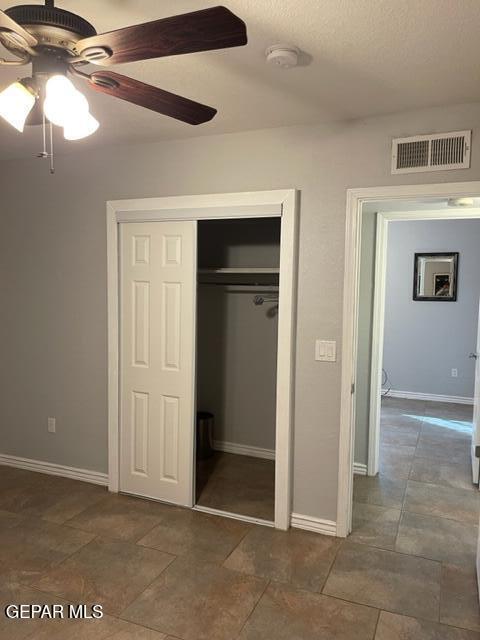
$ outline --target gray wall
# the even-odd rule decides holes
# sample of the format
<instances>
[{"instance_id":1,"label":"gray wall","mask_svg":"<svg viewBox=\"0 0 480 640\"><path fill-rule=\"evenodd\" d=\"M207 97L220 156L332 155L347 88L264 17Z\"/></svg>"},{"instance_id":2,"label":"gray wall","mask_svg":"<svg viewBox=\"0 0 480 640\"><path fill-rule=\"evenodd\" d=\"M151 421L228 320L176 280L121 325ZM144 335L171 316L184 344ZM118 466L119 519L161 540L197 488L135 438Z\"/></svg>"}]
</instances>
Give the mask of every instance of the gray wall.
<instances>
[{"instance_id":1,"label":"gray wall","mask_svg":"<svg viewBox=\"0 0 480 640\"><path fill-rule=\"evenodd\" d=\"M198 339L197 388L198 409L214 412L215 418L214 439L223 441L271 450L275 450L275 438L276 364L278 324L276 316L270 317L267 312L275 306L272 302L261 306L254 306L252 300L255 293L232 288L228 291L222 288L200 287L198 295Z\"/></svg>"},{"instance_id":2,"label":"gray wall","mask_svg":"<svg viewBox=\"0 0 480 640\"><path fill-rule=\"evenodd\" d=\"M394 222L389 225L384 352L384 364L394 390L454 396L473 397L474 387L474 361L467 357L476 347L480 290L480 220L459 220L455 221L434 221ZM459 251L458 298L456 302L437 302L413 301L412 297L414 252L436 252ZM458 378L451 377L451 368L458 368Z\"/></svg>"},{"instance_id":3,"label":"gray wall","mask_svg":"<svg viewBox=\"0 0 480 640\"><path fill-rule=\"evenodd\" d=\"M71 155L57 159L57 175L50 177L44 162L34 159L1 163L0 174L2 232L0 236L0 282L2 294L2 318L0 334L2 400L0 404L1 452L103 471L107 470L107 366L105 201L112 199L297 187L301 192L301 204L296 361L293 505L295 512L327 519L336 519L341 366L342 309L346 188L351 187L480 179L480 105L431 109L354 122L266 130L130 147L102 149L93 154L82 154L81 143ZM391 138L398 136L473 128L472 166L470 170L391 176L390 171ZM337 363L323 363L314 361L314 338L337 339L340 349ZM47 434L46 419L49 414L58 417L57 435Z\"/></svg>"}]
</instances>

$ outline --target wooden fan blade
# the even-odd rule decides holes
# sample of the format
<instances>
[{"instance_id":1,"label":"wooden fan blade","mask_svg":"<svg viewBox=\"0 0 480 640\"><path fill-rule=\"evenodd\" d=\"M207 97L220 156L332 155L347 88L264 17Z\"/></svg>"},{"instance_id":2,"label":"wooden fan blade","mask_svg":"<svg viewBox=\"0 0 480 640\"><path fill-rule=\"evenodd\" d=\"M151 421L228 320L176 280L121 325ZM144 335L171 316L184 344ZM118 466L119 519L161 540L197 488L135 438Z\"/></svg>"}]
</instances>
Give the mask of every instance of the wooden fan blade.
<instances>
[{"instance_id":1,"label":"wooden fan blade","mask_svg":"<svg viewBox=\"0 0 480 640\"><path fill-rule=\"evenodd\" d=\"M78 53L88 58L88 49L92 50L91 62L106 65L131 62L155 58L245 45L247 41L246 27L243 21L226 8L220 6L129 27L80 40L76 46ZM94 59L99 47L107 50L111 57Z\"/></svg>"},{"instance_id":2,"label":"wooden fan blade","mask_svg":"<svg viewBox=\"0 0 480 640\"><path fill-rule=\"evenodd\" d=\"M211 120L217 112L214 108L199 103L122 75L108 71L98 71L90 75L89 85L95 90L121 99L193 125L197 125Z\"/></svg>"},{"instance_id":3,"label":"wooden fan blade","mask_svg":"<svg viewBox=\"0 0 480 640\"><path fill-rule=\"evenodd\" d=\"M38 42L34 36L33 36L4 12L0 10L0 33L4 33L11 38L13 42L21 47L25 45L32 47L37 46Z\"/></svg>"}]
</instances>

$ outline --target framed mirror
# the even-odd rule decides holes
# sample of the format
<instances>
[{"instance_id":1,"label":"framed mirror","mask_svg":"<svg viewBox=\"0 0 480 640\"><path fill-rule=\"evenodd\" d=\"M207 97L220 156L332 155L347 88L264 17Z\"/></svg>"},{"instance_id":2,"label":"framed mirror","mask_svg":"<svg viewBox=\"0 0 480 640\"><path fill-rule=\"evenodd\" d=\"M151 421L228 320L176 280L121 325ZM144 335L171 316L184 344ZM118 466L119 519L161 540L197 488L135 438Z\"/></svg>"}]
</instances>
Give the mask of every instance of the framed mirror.
<instances>
[{"instance_id":1,"label":"framed mirror","mask_svg":"<svg viewBox=\"0 0 480 640\"><path fill-rule=\"evenodd\" d=\"M450 253L415 253L414 268L414 277L413 300L418 301L456 301L457 297L457 290L458 252Z\"/></svg>"}]
</instances>

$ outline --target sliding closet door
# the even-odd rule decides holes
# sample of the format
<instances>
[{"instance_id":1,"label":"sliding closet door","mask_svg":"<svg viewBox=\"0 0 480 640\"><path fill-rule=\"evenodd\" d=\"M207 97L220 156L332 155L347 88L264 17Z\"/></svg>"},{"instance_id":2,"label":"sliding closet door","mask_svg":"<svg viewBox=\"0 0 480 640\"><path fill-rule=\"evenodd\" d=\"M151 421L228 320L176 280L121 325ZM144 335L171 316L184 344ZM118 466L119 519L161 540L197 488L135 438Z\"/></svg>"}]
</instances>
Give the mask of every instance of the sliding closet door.
<instances>
[{"instance_id":1,"label":"sliding closet door","mask_svg":"<svg viewBox=\"0 0 480 640\"><path fill-rule=\"evenodd\" d=\"M120 225L120 330L121 342L120 369L121 373L120 390L121 433L120 444L120 490L183 505L192 506L193 492L195 308L196 280L196 222L171 222L128 223Z\"/></svg>"}]
</instances>

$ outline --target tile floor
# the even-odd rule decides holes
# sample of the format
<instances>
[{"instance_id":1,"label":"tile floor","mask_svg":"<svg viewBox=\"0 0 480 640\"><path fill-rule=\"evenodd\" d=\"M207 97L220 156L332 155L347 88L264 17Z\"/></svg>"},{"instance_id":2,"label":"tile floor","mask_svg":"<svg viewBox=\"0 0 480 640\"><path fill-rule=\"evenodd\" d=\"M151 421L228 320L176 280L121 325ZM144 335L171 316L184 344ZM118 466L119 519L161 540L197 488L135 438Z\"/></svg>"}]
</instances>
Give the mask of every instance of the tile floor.
<instances>
[{"instance_id":1,"label":"tile floor","mask_svg":"<svg viewBox=\"0 0 480 640\"><path fill-rule=\"evenodd\" d=\"M100 621L24 620L12 622L0 616L0 640L280 640L480 640L480 626L474 566L479 500L468 475L468 437L463 428L470 418L467 407L443 407L386 400L382 418L382 470L378 478L355 477L355 529L347 541L296 530L284 532L134 498L110 495L103 488L0 466L0 605L19 603L102 603L106 616Z\"/></svg>"},{"instance_id":2,"label":"tile floor","mask_svg":"<svg viewBox=\"0 0 480 640\"><path fill-rule=\"evenodd\" d=\"M226 453L217 451L212 458L197 462L197 504L202 506L270 521L274 520L274 500L275 466L274 461Z\"/></svg>"}]
</instances>

